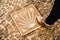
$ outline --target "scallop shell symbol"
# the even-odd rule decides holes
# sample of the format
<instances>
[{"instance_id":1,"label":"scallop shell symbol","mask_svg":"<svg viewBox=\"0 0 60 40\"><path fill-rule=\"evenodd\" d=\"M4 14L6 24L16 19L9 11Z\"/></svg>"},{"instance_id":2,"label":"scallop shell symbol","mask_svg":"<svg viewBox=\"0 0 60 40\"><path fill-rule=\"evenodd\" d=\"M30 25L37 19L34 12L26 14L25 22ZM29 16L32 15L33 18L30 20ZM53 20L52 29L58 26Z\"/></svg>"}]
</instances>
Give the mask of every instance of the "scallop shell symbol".
<instances>
[{"instance_id":1,"label":"scallop shell symbol","mask_svg":"<svg viewBox=\"0 0 60 40\"><path fill-rule=\"evenodd\" d=\"M28 6L24 8L23 8L20 10L14 12L9 15L11 16L13 20L16 25L16 26L21 34L23 36L34 30L35 30L40 27L42 26L38 23L38 22L36 18L36 17L40 15L41 16L33 4L32 4Z\"/></svg>"},{"instance_id":2,"label":"scallop shell symbol","mask_svg":"<svg viewBox=\"0 0 60 40\"><path fill-rule=\"evenodd\" d=\"M37 16L33 8L30 8L28 11L28 9L21 12L17 15L14 16L15 18L18 22L18 24L24 28L32 28L36 25L37 21L36 20L36 16ZM17 20L17 18L18 18L18 19Z\"/></svg>"}]
</instances>

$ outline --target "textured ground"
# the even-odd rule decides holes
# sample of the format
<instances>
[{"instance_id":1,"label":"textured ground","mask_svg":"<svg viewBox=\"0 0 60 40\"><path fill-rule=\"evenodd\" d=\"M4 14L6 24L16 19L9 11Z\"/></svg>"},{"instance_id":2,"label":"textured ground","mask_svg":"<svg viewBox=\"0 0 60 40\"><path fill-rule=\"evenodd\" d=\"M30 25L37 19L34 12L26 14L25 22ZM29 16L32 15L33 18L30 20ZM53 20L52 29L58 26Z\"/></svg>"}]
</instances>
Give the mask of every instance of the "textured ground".
<instances>
[{"instance_id":1,"label":"textured ground","mask_svg":"<svg viewBox=\"0 0 60 40\"><path fill-rule=\"evenodd\" d=\"M14 12L14 11L22 9L22 8L27 6L31 4L34 4L37 9L40 13L40 14L46 18L50 13L51 10L54 3L54 0L0 0L0 40L60 40L60 20L59 20L53 24L53 25L49 27L45 26L43 26L40 28L22 37L19 32L17 28L16 30L16 26L13 21L9 15L9 13Z\"/></svg>"}]
</instances>

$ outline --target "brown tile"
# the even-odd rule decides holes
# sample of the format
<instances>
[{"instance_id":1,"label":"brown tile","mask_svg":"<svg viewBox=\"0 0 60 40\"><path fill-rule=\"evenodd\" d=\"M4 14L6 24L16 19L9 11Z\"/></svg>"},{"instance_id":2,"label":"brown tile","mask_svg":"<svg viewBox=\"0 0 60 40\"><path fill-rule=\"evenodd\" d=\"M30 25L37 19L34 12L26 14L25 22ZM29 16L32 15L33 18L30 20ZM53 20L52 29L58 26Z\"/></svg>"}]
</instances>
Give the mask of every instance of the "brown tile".
<instances>
[{"instance_id":1,"label":"brown tile","mask_svg":"<svg viewBox=\"0 0 60 40\"><path fill-rule=\"evenodd\" d=\"M22 36L23 36L29 33L34 30L35 30L40 27L42 26L40 25L39 24L36 19L36 16L41 15L39 13L33 4L30 5L20 10L16 11L12 13L10 13L10 15L12 18L18 29Z\"/></svg>"}]
</instances>

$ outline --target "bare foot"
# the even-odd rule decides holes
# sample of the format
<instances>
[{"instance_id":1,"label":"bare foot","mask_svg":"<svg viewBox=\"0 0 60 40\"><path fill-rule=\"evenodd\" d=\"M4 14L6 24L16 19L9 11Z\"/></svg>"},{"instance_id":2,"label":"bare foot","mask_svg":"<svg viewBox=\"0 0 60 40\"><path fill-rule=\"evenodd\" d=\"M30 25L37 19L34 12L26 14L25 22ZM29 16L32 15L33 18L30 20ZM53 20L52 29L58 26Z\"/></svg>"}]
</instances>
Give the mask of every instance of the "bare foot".
<instances>
[{"instance_id":1,"label":"bare foot","mask_svg":"<svg viewBox=\"0 0 60 40\"><path fill-rule=\"evenodd\" d=\"M41 16L37 16L37 20L41 25L42 23L45 24L47 26L51 26L47 24L45 22L45 20L47 19Z\"/></svg>"},{"instance_id":2,"label":"bare foot","mask_svg":"<svg viewBox=\"0 0 60 40\"><path fill-rule=\"evenodd\" d=\"M45 18L41 16L37 16L37 21L40 23L44 23L45 22Z\"/></svg>"}]
</instances>

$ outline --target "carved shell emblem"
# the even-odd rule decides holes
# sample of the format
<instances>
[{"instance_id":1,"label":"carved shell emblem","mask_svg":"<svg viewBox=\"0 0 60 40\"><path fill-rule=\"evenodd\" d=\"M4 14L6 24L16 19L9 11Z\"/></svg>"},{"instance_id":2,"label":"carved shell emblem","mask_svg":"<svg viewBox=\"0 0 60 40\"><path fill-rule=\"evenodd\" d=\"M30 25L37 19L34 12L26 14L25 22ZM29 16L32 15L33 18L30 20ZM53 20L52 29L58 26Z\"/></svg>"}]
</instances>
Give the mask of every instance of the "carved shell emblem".
<instances>
[{"instance_id":1,"label":"carved shell emblem","mask_svg":"<svg viewBox=\"0 0 60 40\"><path fill-rule=\"evenodd\" d=\"M41 14L39 14L39 13L33 4L30 5L22 9L10 14L18 29L22 36L23 36L32 31L42 26L37 22L36 17Z\"/></svg>"}]
</instances>

